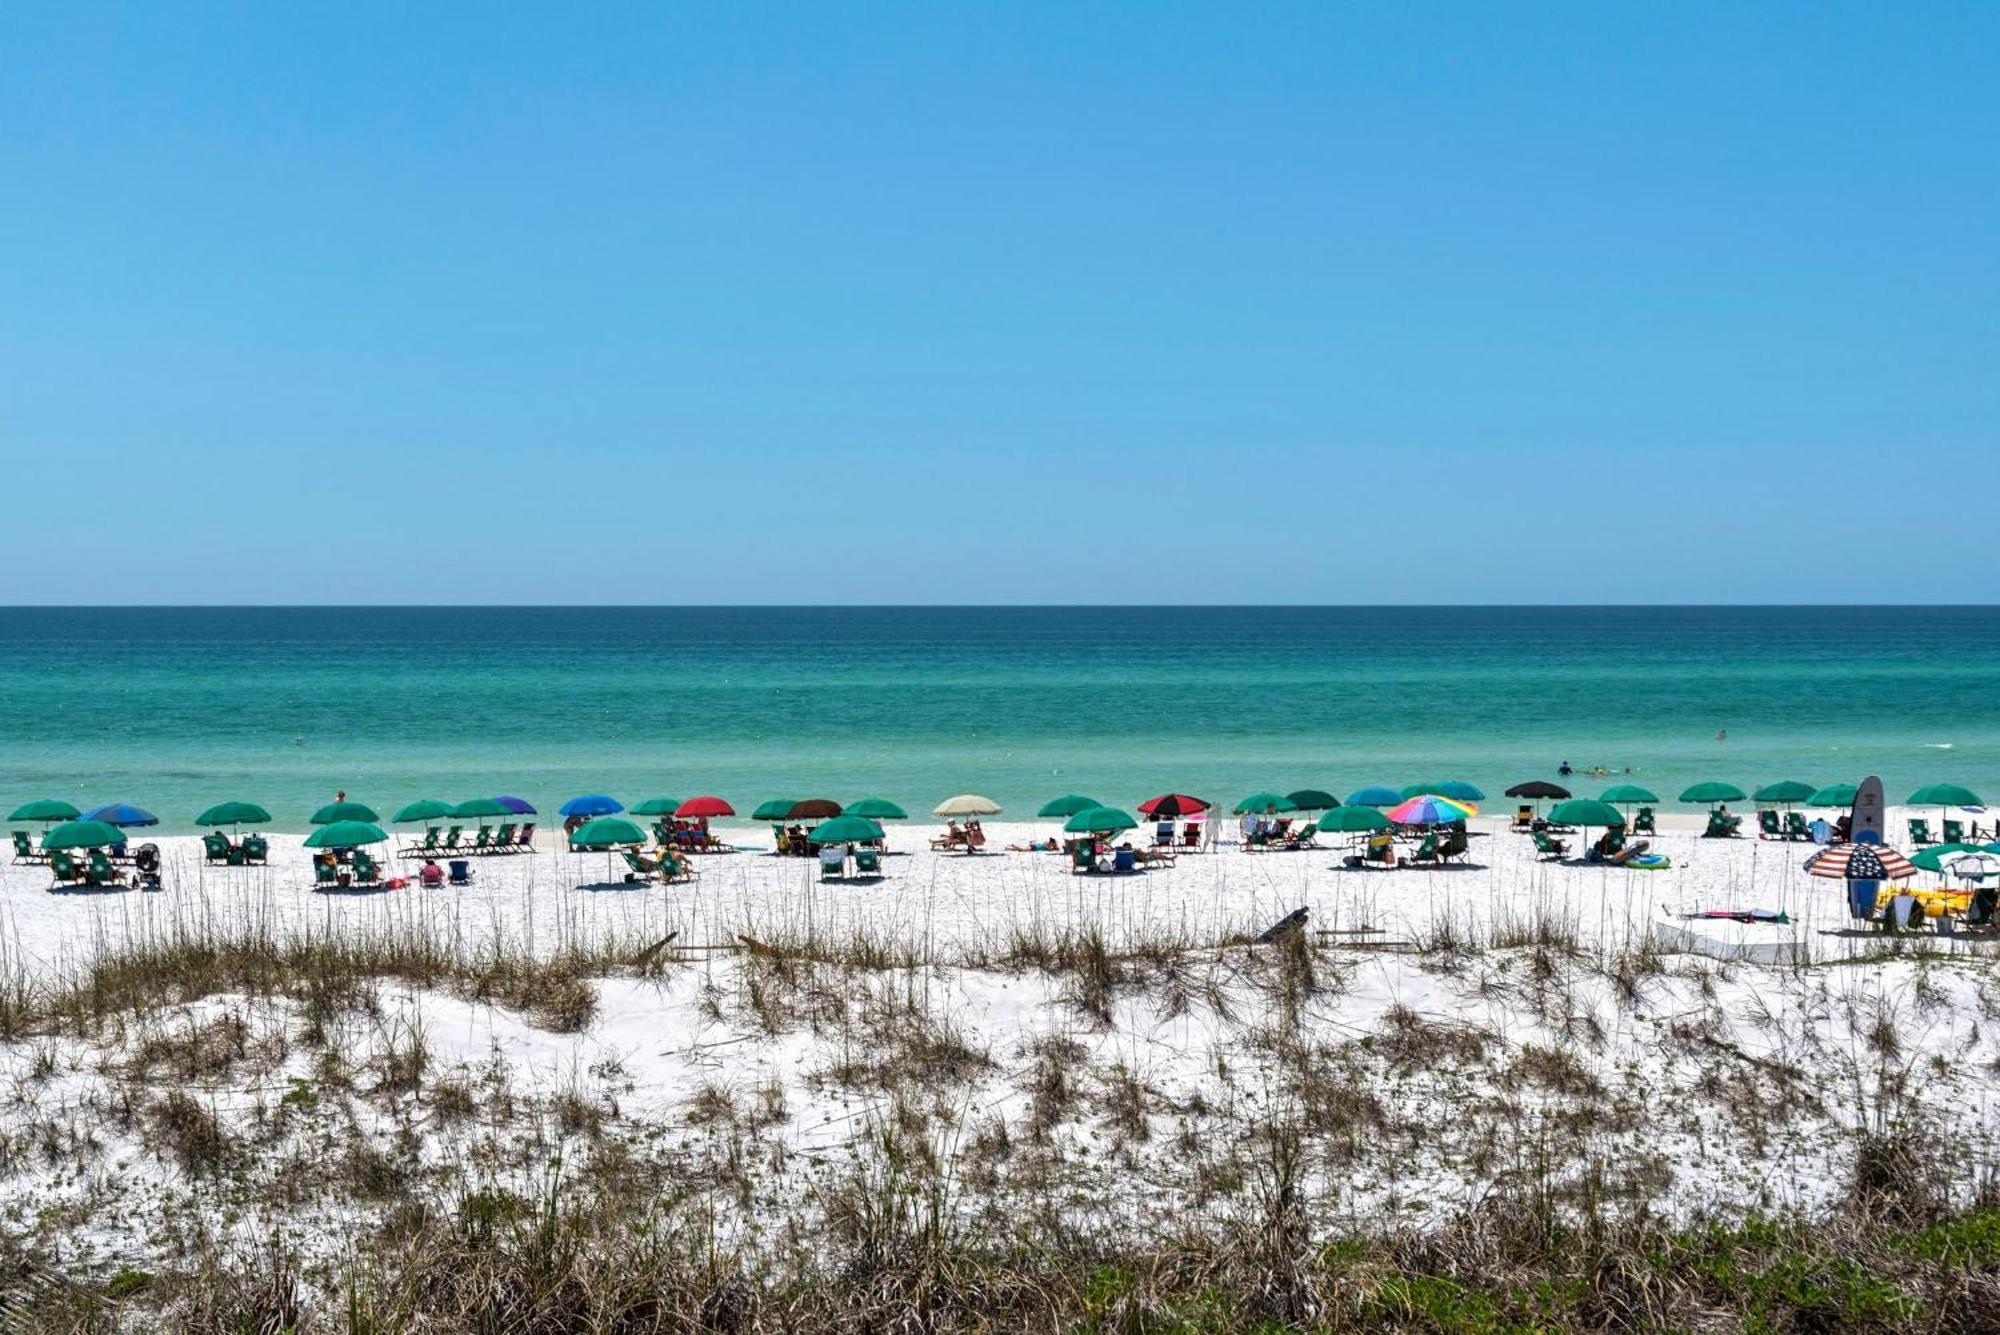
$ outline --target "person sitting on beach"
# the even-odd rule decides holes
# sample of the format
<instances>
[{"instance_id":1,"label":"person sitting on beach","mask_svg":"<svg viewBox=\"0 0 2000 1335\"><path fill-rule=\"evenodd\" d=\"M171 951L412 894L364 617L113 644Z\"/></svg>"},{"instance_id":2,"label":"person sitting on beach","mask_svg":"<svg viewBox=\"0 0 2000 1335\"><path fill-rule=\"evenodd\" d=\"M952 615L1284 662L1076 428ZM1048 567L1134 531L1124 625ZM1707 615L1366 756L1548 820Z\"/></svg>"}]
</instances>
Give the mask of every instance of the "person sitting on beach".
<instances>
[{"instance_id":1,"label":"person sitting on beach","mask_svg":"<svg viewBox=\"0 0 2000 1335\"><path fill-rule=\"evenodd\" d=\"M442 886L445 878L443 870L434 860L428 858L420 870L419 877L421 884L427 888L436 888Z\"/></svg>"}]
</instances>

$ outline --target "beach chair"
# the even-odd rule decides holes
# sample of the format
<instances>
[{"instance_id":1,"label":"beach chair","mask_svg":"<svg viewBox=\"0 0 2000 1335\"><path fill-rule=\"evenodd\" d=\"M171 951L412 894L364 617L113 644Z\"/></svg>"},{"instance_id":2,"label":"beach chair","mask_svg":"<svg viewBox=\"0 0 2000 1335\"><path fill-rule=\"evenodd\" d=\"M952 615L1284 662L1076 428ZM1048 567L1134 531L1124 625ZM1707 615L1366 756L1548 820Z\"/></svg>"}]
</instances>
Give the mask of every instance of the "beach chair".
<instances>
[{"instance_id":1,"label":"beach chair","mask_svg":"<svg viewBox=\"0 0 2000 1335\"><path fill-rule=\"evenodd\" d=\"M660 859L660 872L662 881L668 883L693 881L699 874L691 860L674 852L666 852Z\"/></svg>"},{"instance_id":2,"label":"beach chair","mask_svg":"<svg viewBox=\"0 0 2000 1335\"><path fill-rule=\"evenodd\" d=\"M477 855L484 855L492 850L492 827L482 824L478 828L472 844L467 851Z\"/></svg>"},{"instance_id":3,"label":"beach chair","mask_svg":"<svg viewBox=\"0 0 2000 1335\"><path fill-rule=\"evenodd\" d=\"M263 836L253 834L245 837L239 846L244 865L267 865L269 854L268 842Z\"/></svg>"},{"instance_id":4,"label":"beach chair","mask_svg":"<svg viewBox=\"0 0 2000 1335\"><path fill-rule=\"evenodd\" d=\"M1287 847L1293 849L1316 847L1317 825L1314 821L1305 825L1287 835Z\"/></svg>"},{"instance_id":5,"label":"beach chair","mask_svg":"<svg viewBox=\"0 0 2000 1335\"><path fill-rule=\"evenodd\" d=\"M123 875L114 867L110 858L103 849L92 849L89 853L89 860L86 875L87 882L94 886L123 885Z\"/></svg>"},{"instance_id":6,"label":"beach chair","mask_svg":"<svg viewBox=\"0 0 2000 1335\"><path fill-rule=\"evenodd\" d=\"M1094 847L1090 840L1078 840L1072 851L1072 874L1082 873L1091 874L1097 871Z\"/></svg>"},{"instance_id":7,"label":"beach chair","mask_svg":"<svg viewBox=\"0 0 2000 1335\"><path fill-rule=\"evenodd\" d=\"M1125 847L1116 849L1113 855L1113 873L1131 873L1137 871L1137 862L1135 850Z\"/></svg>"},{"instance_id":8,"label":"beach chair","mask_svg":"<svg viewBox=\"0 0 2000 1335\"><path fill-rule=\"evenodd\" d=\"M533 838L536 827L534 822L530 822L521 826L516 837L515 845L518 850L533 852Z\"/></svg>"},{"instance_id":9,"label":"beach chair","mask_svg":"<svg viewBox=\"0 0 2000 1335\"><path fill-rule=\"evenodd\" d=\"M427 827L424 839L419 843L408 845L399 850L399 855L406 857L426 857L440 849L441 831L436 827Z\"/></svg>"},{"instance_id":10,"label":"beach chair","mask_svg":"<svg viewBox=\"0 0 2000 1335\"><path fill-rule=\"evenodd\" d=\"M1543 831L1534 831L1532 837L1538 856L1543 859L1562 858L1568 851L1566 842L1552 837Z\"/></svg>"},{"instance_id":11,"label":"beach chair","mask_svg":"<svg viewBox=\"0 0 2000 1335\"><path fill-rule=\"evenodd\" d=\"M1910 818L1907 823L1910 839L1913 844L1925 845L1937 842L1932 836L1930 832L1927 819L1919 818Z\"/></svg>"},{"instance_id":12,"label":"beach chair","mask_svg":"<svg viewBox=\"0 0 2000 1335\"><path fill-rule=\"evenodd\" d=\"M863 847L857 849L854 855L854 870L856 875L881 876L881 854L877 849Z\"/></svg>"},{"instance_id":13,"label":"beach chair","mask_svg":"<svg viewBox=\"0 0 2000 1335\"><path fill-rule=\"evenodd\" d=\"M18 863L46 863L50 856L36 850L33 844L31 835L24 831L12 831L14 861Z\"/></svg>"},{"instance_id":14,"label":"beach chair","mask_svg":"<svg viewBox=\"0 0 2000 1335\"><path fill-rule=\"evenodd\" d=\"M621 854L630 869L641 876L650 879L660 870L661 865L659 861L633 850L621 850Z\"/></svg>"},{"instance_id":15,"label":"beach chair","mask_svg":"<svg viewBox=\"0 0 2000 1335\"><path fill-rule=\"evenodd\" d=\"M1965 841L1965 835L1964 826L1962 821L1946 818L1941 821L1942 837L1942 843L1959 843Z\"/></svg>"},{"instance_id":16,"label":"beach chair","mask_svg":"<svg viewBox=\"0 0 2000 1335\"><path fill-rule=\"evenodd\" d=\"M357 885L379 885L383 879L381 868L370 853L362 849L355 849L353 857L353 882Z\"/></svg>"},{"instance_id":17,"label":"beach chair","mask_svg":"<svg viewBox=\"0 0 2000 1335\"><path fill-rule=\"evenodd\" d=\"M1439 858L1439 838L1435 832L1425 835L1415 850L1411 852L1405 860L1410 863L1436 862Z\"/></svg>"},{"instance_id":18,"label":"beach chair","mask_svg":"<svg viewBox=\"0 0 2000 1335\"><path fill-rule=\"evenodd\" d=\"M54 878L53 888L62 888L83 884L84 878L75 863L73 856L67 850L59 850L48 855L48 863Z\"/></svg>"},{"instance_id":19,"label":"beach chair","mask_svg":"<svg viewBox=\"0 0 2000 1335\"><path fill-rule=\"evenodd\" d=\"M512 853L515 849L515 826L511 823L501 825L493 839L492 851L499 853Z\"/></svg>"},{"instance_id":20,"label":"beach chair","mask_svg":"<svg viewBox=\"0 0 2000 1335\"><path fill-rule=\"evenodd\" d=\"M932 837L929 841L930 849L938 851L948 851L954 848L962 848L967 846L967 839L965 830L953 828L943 834Z\"/></svg>"},{"instance_id":21,"label":"beach chair","mask_svg":"<svg viewBox=\"0 0 2000 1335\"><path fill-rule=\"evenodd\" d=\"M1715 809L1710 812L1703 834L1704 838L1729 838L1736 834L1737 820L1725 814L1719 809Z\"/></svg>"},{"instance_id":22,"label":"beach chair","mask_svg":"<svg viewBox=\"0 0 2000 1335\"><path fill-rule=\"evenodd\" d=\"M1656 833L1656 816L1653 808L1648 806L1642 806L1636 809L1633 820L1633 829L1635 833L1652 834Z\"/></svg>"},{"instance_id":23,"label":"beach chair","mask_svg":"<svg viewBox=\"0 0 2000 1335\"><path fill-rule=\"evenodd\" d=\"M847 855L844 847L830 845L819 848L818 859L822 881L834 879L845 879Z\"/></svg>"},{"instance_id":24,"label":"beach chair","mask_svg":"<svg viewBox=\"0 0 2000 1335\"><path fill-rule=\"evenodd\" d=\"M1758 811L1759 837L1763 839L1783 839L1785 834L1780 821L1779 813L1774 809L1766 809Z\"/></svg>"},{"instance_id":25,"label":"beach chair","mask_svg":"<svg viewBox=\"0 0 2000 1335\"><path fill-rule=\"evenodd\" d=\"M220 833L212 833L201 836L204 863L210 865L228 865L232 860L233 849L229 840Z\"/></svg>"},{"instance_id":26,"label":"beach chair","mask_svg":"<svg viewBox=\"0 0 2000 1335\"><path fill-rule=\"evenodd\" d=\"M1438 850L1439 861L1449 861L1455 858L1469 858L1469 835L1463 827L1454 826Z\"/></svg>"},{"instance_id":27,"label":"beach chair","mask_svg":"<svg viewBox=\"0 0 2000 1335\"><path fill-rule=\"evenodd\" d=\"M1802 813L1794 811L1786 813L1785 821L1785 837L1789 840L1813 842L1813 834L1806 822Z\"/></svg>"},{"instance_id":28,"label":"beach chair","mask_svg":"<svg viewBox=\"0 0 2000 1335\"><path fill-rule=\"evenodd\" d=\"M472 884L473 876L470 862L462 859L448 861L448 884L457 887L464 887Z\"/></svg>"},{"instance_id":29,"label":"beach chair","mask_svg":"<svg viewBox=\"0 0 2000 1335\"><path fill-rule=\"evenodd\" d=\"M336 863L315 858L313 862L315 889L337 885L339 872Z\"/></svg>"},{"instance_id":30,"label":"beach chair","mask_svg":"<svg viewBox=\"0 0 2000 1335\"><path fill-rule=\"evenodd\" d=\"M449 827L443 839L437 847L437 851L450 852L459 850L461 841L462 827L457 824Z\"/></svg>"},{"instance_id":31,"label":"beach chair","mask_svg":"<svg viewBox=\"0 0 2000 1335\"><path fill-rule=\"evenodd\" d=\"M1518 807L1512 822L1512 829L1516 832L1523 832L1533 828L1535 821L1535 813L1532 805L1523 804Z\"/></svg>"}]
</instances>

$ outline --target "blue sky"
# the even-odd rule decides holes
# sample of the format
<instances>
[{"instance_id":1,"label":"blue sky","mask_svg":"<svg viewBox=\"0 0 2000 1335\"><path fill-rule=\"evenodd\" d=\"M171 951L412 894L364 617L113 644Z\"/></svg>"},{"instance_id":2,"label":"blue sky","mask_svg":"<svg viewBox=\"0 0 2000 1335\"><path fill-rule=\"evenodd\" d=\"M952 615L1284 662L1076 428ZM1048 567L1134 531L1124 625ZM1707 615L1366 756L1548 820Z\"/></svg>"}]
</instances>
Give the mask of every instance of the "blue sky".
<instances>
[{"instance_id":1,"label":"blue sky","mask_svg":"<svg viewBox=\"0 0 2000 1335\"><path fill-rule=\"evenodd\" d=\"M1966 5L611 5L486 8L344 5L10 6L0 16L0 390L8 600L65 602L698 601L1989 601L2000 575L2000 245L1999 7Z\"/></svg>"}]
</instances>

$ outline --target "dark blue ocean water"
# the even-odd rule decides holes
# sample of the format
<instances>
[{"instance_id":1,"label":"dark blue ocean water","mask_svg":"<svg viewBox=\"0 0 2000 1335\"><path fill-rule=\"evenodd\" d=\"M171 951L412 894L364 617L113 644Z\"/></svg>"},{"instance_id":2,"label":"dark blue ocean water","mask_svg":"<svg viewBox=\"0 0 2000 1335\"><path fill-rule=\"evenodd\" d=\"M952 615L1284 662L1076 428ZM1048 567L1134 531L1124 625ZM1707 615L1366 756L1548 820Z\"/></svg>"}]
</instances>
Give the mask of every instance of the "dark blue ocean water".
<instances>
[{"instance_id":1,"label":"dark blue ocean water","mask_svg":"<svg viewBox=\"0 0 2000 1335\"><path fill-rule=\"evenodd\" d=\"M1561 760L1625 771L1663 793L1714 776L1750 787L1784 776L1820 783L1881 773L1894 801L1925 781L1955 779L2000 801L2000 608L1014 608L8 609L0 618L0 810L33 796L133 800L180 829L208 802L241 796L263 802L291 829L338 787L387 811L413 797L518 793L549 807L577 791L607 791L625 800L719 792L743 810L770 796L891 796L916 813L953 792L979 790L1022 816L1053 794L1078 790L1121 805L1170 787L1230 802L1247 791L1466 777L1493 793L1525 777L1551 776Z\"/></svg>"}]
</instances>

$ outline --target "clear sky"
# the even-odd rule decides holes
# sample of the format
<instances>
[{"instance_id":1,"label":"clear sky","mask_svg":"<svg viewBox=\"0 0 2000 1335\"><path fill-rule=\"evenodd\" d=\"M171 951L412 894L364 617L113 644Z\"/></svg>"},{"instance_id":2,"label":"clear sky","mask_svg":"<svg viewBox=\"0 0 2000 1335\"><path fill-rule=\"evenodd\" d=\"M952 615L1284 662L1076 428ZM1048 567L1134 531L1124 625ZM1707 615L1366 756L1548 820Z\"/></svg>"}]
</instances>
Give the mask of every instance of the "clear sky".
<instances>
[{"instance_id":1,"label":"clear sky","mask_svg":"<svg viewBox=\"0 0 2000 1335\"><path fill-rule=\"evenodd\" d=\"M2000 7L1988 4L1171 4L283 5L17 5L0 10L0 552L9 602L599 601L1993 601L2000 585Z\"/></svg>"}]
</instances>

